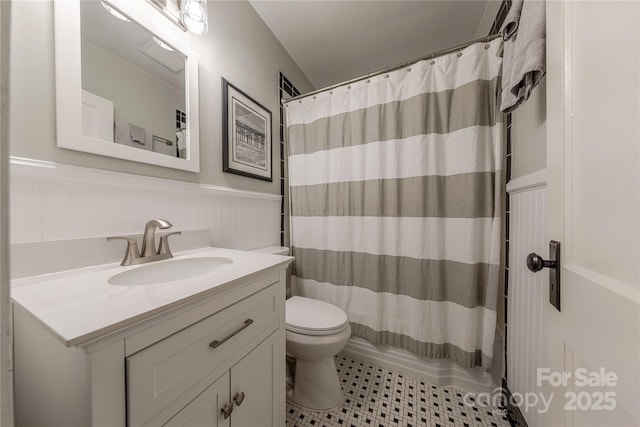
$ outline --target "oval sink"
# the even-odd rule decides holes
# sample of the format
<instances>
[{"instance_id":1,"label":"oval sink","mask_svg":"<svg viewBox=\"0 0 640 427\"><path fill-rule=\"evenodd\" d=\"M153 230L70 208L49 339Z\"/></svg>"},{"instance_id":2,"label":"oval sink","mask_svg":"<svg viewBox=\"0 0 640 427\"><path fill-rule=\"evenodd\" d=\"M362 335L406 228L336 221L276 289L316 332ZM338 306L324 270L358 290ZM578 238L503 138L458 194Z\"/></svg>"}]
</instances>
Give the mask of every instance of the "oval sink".
<instances>
[{"instance_id":1,"label":"oval sink","mask_svg":"<svg viewBox=\"0 0 640 427\"><path fill-rule=\"evenodd\" d=\"M178 259L146 265L117 274L109 278L107 282L112 285L129 286L148 285L183 280L205 275L225 267L233 263L233 259L222 257L202 257L198 258L192 258Z\"/></svg>"}]
</instances>

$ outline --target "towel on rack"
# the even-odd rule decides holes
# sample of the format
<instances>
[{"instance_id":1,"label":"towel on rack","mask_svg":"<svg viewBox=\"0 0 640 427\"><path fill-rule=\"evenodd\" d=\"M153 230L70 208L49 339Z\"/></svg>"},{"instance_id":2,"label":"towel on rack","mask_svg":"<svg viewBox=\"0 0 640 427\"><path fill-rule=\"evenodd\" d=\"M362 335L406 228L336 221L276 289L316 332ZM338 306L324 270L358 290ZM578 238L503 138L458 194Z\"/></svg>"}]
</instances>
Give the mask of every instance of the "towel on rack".
<instances>
[{"instance_id":1,"label":"towel on rack","mask_svg":"<svg viewBox=\"0 0 640 427\"><path fill-rule=\"evenodd\" d=\"M120 121L115 121L114 128L114 142L120 144L128 146L145 150L151 150L151 144L146 139L146 133L143 129L136 126L130 125L129 123ZM133 142L133 135L134 133L133 128L140 129L145 136L140 140L143 142ZM139 134L136 130L136 137L140 138Z\"/></svg>"},{"instance_id":2,"label":"towel on rack","mask_svg":"<svg viewBox=\"0 0 640 427\"><path fill-rule=\"evenodd\" d=\"M500 110L505 113L510 113L529 98L532 90L540 81L546 71L546 48L545 1L537 0L514 0L502 28L504 44L502 83L502 92Z\"/></svg>"},{"instance_id":3,"label":"towel on rack","mask_svg":"<svg viewBox=\"0 0 640 427\"><path fill-rule=\"evenodd\" d=\"M176 131L176 140L178 149L182 150L186 148L185 133L185 129L181 129Z\"/></svg>"},{"instance_id":4,"label":"towel on rack","mask_svg":"<svg viewBox=\"0 0 640 427\"><path fill-rule=\"evenodd\" d=\"M502 32L503 40L506 41L515 35L518 29L523 3L523 0L514 0L503 23L501 31Z\"/></svg>"},{"instance_id":5,"label":"towel on rack","mask_svg":"<svg viewBox=\"0 0 640 427\"><path fill-rule=\"evenodd\" d=\"M140 127L134 125L130 125L131 133L131 140L136 143L143 145L147 144L146 143L146 133L144 129Z\"/></svg>"}]
</instances>

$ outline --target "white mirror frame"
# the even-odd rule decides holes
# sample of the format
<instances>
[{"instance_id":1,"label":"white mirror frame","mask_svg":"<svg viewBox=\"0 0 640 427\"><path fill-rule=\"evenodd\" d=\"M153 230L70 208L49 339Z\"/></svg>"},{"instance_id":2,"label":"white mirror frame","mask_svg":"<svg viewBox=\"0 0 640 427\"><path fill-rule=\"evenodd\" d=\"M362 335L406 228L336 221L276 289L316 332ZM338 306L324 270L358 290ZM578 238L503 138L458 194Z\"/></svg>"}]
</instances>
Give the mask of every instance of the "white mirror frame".
<instances>
[{"instance_id":1,"label":"white mirror frame","mask_svg":"<svg viewBox=\"0 0 640 427\"><path fill-rule=\"evenodd\" d=\"M109 3L127 15L140 25L169 44L187 58L185 68L185 90L187 110L187 158L184 159L150 151L143 150L84 135L82 129L82 101L80 0L54 0L54 10L56 107L57 147L91 153L138 162L195 172L200 171L199 152L198 67L197 58L188 45L187 34L181 31L148 2L140 0L109 0Z\"/></svg>"}]
</instances>

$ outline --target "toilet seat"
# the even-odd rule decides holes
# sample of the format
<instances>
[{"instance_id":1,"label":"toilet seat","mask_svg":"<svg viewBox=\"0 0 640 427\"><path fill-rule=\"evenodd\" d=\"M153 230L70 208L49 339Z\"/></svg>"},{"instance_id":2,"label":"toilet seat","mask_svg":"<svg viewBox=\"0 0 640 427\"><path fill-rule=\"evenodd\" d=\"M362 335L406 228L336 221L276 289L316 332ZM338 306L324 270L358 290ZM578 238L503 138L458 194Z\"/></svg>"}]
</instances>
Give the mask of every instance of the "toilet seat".
<instances>
[{"instance_id":1,"label":"toilet seat","mask_svg":"<svg viewBox=\"0 0 640 427\"><path fill-rule=\"evenodd\" d=\"M287 331L304 335L329 335L338 333L344 331L349 325L346 313L338 307L332 304L322 301L298 296L294 296L286 301L286 329Z\"/></svg>"}]
</instances>

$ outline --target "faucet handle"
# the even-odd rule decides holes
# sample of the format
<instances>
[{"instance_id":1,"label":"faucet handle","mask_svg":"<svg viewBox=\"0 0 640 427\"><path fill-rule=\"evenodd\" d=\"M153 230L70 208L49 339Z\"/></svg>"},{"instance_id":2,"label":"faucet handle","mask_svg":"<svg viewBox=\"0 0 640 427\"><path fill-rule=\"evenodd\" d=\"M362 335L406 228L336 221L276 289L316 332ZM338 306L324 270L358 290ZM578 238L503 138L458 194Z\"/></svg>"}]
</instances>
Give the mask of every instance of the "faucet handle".
<instances>
[{"instance_id":1,"label":"faucet handle","mask_svg":"<svg viewBox=\"0 0 640 427\"><path fill-rule=\"evenodd\" d=\"M138 248L137 240L134 238L122 236L110 236L106 238L108 242L115 240L127 240L127 245L125 255L121 263L123 266L127 265L131 265L134 259L140 258L140 252Z\"/></svg>"},{"instance_id":2,"label":"faucet handle","mask_svg":"<svg viewBox=\"0 0 640 427\"><path fill-rule=\"evenodd\" d=\"M168 255L169 258L173 256L170 249L169 244L168 238L173 235L179 235L182 233L179 231L175 231L177 232L172 232L167 234L160 237L160 241L158 249L158 255Z\"/></svg>"}]
</instances>

